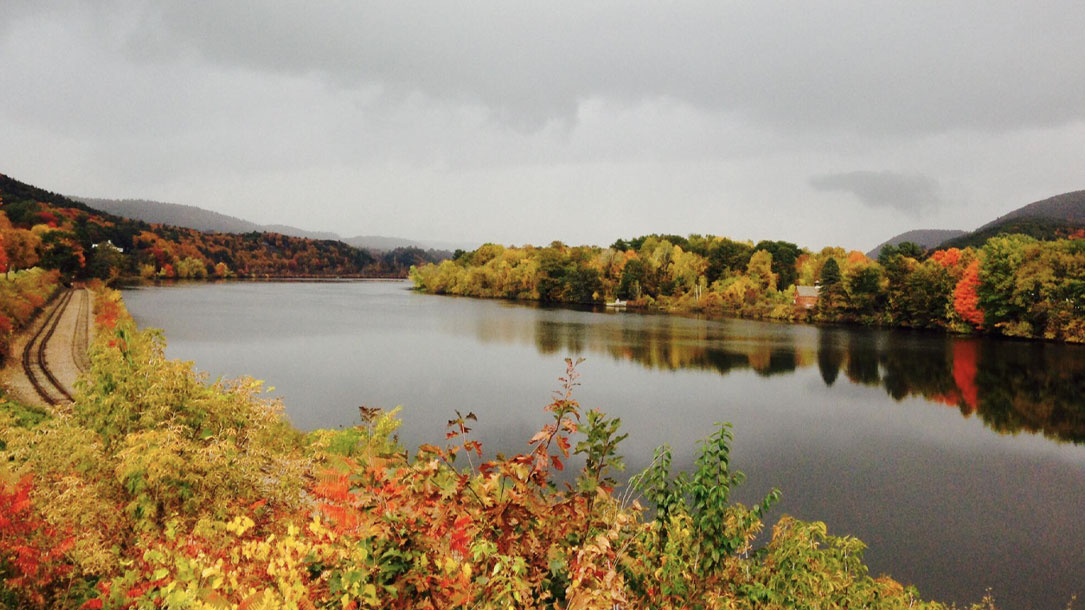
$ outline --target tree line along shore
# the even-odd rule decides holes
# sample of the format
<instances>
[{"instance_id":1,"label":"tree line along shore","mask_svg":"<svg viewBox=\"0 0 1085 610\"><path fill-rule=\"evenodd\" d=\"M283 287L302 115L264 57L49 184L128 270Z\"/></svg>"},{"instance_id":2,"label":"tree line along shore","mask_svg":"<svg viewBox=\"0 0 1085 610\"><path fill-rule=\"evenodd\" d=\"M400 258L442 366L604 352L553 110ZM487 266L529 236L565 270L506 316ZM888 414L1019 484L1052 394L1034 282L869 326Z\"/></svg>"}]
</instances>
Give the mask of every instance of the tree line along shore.
<instances>
[{"instance_id":1,"label":"tree line along shore","mask_svg":"<svg viewBox=\"0 0 1085 610\"><path fill-rule=\"evenodd\" d=\"M830 247L814 252L783 241L744 242L710 235L650 235L616 242L611 247L571 246L556 242L544 247L487 244L471 252L457 251L454 259L412 267L410 277L416 287L431 293L563 303L597 304L616 303L632 307L789 321L838 322L1051 340L1078 343L1085 342L1085 240L1077 235L1043 242L1025 234L991 236L982 246L927 251L911 242L884 248L876 261L862 253Z\"/></svg>"}]
</instances>

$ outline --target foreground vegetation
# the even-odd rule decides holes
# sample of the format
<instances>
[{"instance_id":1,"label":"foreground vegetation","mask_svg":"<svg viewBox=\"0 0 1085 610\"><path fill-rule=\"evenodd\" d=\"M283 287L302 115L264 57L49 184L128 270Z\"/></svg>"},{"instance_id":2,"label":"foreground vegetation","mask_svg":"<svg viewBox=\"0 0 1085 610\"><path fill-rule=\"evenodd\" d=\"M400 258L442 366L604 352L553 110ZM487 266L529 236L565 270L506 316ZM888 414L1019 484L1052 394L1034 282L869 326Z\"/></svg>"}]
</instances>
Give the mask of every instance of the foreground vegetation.
<instances>
[{"instance_id":1,"label":"foreground vegetation","mask_svg":"<svg viewBox=\"0 0 1085 610\"><path fill-rule=\"evenodd\" d=\"M98 296L91 372L80 381L76 403L51 415L0 399L0 607L151 608L405 608L492 607L583 608L942 608L887 577L872 578L862 562L862 542L829 534L824 525L780 517L763 547L753 545L779 492L751 508L731 501L730 493L744 478L729 463L730 428L723 424L704 440L693 472L674 475L665 446L626 490L619 490L613 474L622 468L620 422L596 411L583 412L573 395L579 377L572 361L545 413L547 421L521 454L484 461L481 446L469 436L474 415L455 414L444 446L424 445L409 453L396 442L397 412L364 411L359 426L301 434L287 425L279 405L262 397L257 380L207 382L186 363L165 359L161 334L136 328L115 291ZM583 464L574 484L558 484L555 475L573 460Z\"/></svg>"},{"instance_id":2,"label":"foreground vegetation","mask_svg":"<svg viewBox=\"0 0 1085 610\"><path fill-rule=\"evenodd\" d=\"M784 320L803 320L936 329L966 333L985 332L1022 337L1085 343L1085 239L1079 235L1043 242L1026 235L1001 235L988 239L981 248L950 249L927 252L910 243L885 248L876 262L860 252L827 247L815 253L783 241L741 242L714 236L653 235L618 241L609 248L565 246L557 241L547 247L505 247L489 243L474 251L458 253L454 260L412 268L410 277L418 288L434 293L572 303L600 303L626 299L630 306ZM796 304L797 286L815 286L821 287L816 305L810 310Z\"/></svg>"},{"instance_id":3,"label":"foreground vegetation","mask_svg":"<svg viewBox=\"0 0 1085 610\"><path fill-rule=\"evenodd\" d=\"M12 341L17 333L27 327L34 316L56 292L60 285L58 271L48 271L38 268L9 272L1 248L0 250L0 306L0 366L4 363L10 355Z\"/></svg>"}]
</instances>

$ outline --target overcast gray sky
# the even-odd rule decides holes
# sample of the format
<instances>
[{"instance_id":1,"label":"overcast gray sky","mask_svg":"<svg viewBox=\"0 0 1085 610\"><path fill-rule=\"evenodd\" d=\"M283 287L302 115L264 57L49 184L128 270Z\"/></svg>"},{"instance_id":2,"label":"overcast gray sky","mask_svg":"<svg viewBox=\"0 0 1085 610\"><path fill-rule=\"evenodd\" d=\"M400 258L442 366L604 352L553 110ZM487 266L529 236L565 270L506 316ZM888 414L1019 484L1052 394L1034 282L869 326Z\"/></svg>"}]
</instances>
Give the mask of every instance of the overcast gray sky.
<instances>
[{"instance_id":1,"label":"overcast gray sky","mask_svg":"<svg viewBox=\"0 0 1085 610\"><path fill-rule=\"evenodd\" d=\"M465 242L608 244L617 238L652 232L711 233L742 239L785 239L813 248L831 245L866 250L898 232L918 228L974 228L1021 205L1085 185L1085 2L1069 1L639 2L634 1L364 2L159 0L155 2L4 0L0 18L0 172L65 194L187 203L264 223L283 223L316 230Z\"/></svg>"}]
</instances>

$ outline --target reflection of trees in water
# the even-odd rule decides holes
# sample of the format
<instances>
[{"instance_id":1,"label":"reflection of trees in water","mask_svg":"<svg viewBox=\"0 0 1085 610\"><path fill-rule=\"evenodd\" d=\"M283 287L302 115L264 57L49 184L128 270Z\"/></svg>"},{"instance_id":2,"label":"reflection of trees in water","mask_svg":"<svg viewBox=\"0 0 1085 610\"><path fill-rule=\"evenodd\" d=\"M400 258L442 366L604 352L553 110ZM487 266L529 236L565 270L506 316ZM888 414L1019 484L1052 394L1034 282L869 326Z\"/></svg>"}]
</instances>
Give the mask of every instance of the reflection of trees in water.
<instances>
[{"instance_id":1,"label":"reflection of trees in water","mask_svg":"<svg viewBox=\"0 0 1085 610\"><path fill-rule=\"evenodd\" d=\"M1059 350L1049 349L1056 346L1040 344L1014 344L1015 349L1005 350L995 342L982 344L976 378L980 401L979 416L990 426L998 431L1011 433L1023 430L1078 443L1085 443L1085 369L1078 360Z\"/></svg>"},{"instance_id":2,"label":"reflection of trees in water","mask_svg":"<svg viewBox=\"0 0 1085 610\"><path fill-rule=\"evenodd\" d=\"M975 414L989 427L1002 434L1022 432L1039 433L1047 437L1077 443L1085 442L1085 367L1080 347L966 338L946 338L939 349L919 353L914 349L896 349L891 339L883 357L886 370L885 386L890 395L899 400L910 395L917 395L958 408L966 417Z\"/></svg>"},{"instance_id":3,"label":"reflection of trees in water","mask_svg":"<svg viewBox=\"0 0 1085 610\"><path fill-rule=\"evenodd\" d=\"M845 350L846 332L835 329L821 329L818 335L817 362L822 378L826 385L830 387L835 383L845 359Z\"/></svg>"},{"instance_id":4,"label":"reflection of trees in water","mask_svg":"<svg viewBox=\"0 0 1085 610\"><path fill-rule=\"evenodd\" d=\"M536 323L536 345L539 351L544 354L552 354L560 352L581 353L585 351L585 342L587 331L587 325L580 323L573 323L562 321L541 320Z\"/></svg>"},{"instance_id":5,"label":"reflection of trees in water","mask_svg":"<svg viewBox=\"0 0 1085 610\"><path fill-rule=\"evenodd\" d=\"M536 348L542 353L604 353L615 359L636 362L650 369L663 370L697 369L714 371L723 374L736 370L750 369L763 376L794 372L802 363L813 362L816 350L799 348L791 336L775 336L770 339L746 336L728 337L710 332L707 326L670 324L658 321L654 326L611 324L584 324L540 319L535 325Z\"/></svg>"},{"instance_id":6,"label":"reflection of trees in water","mask_svg":"<svg viewBox=\"0 0 1085 610\"><path fill-rule=\"evenodd\" d=\"M856 384L869 385L878 385L881 380L879 368L879 356L877 346L866 333L855 332L850 334L847 345L847 357L845 367L845 374L849 380Z\"/></svg>"},{"instance_id":7,"label":"reflection of trees in water","mask_svg":"<svg viewBox=\"0 0 1085 610\"><path fill-rule=\"evenodd\" d=\"M1024 431L1075 443L1085 443L1085 364L1081 347L970 338L956 338L922 333L869 331L864 329L820 328L816 344L799 343L793 334L773 332L764 337L752 333L728 335L724 328L655 319L650 324L592 324L545 320L536 321L535 344L541 353L601 353L657 370L701 369L724 374L737 370L752 370L763 376L790 373L815 363L826 386L833 386L842 372L851 383L882 387L896 401L913 395L958 408L966 417L976 413L986 425L1002 434Z\"/></svg>"},{"instance_id":8,"label":"reflection of trees in water","mask_svg":"<svg viewBox=\"0 0 1085 610\"><path fill-rule=\"evenodd\" d=\"M922 336L918 339L908 333L889 333L885 348L877 355L885 372L882 382L889 395L898 400L916 395L957 408L967 417L976 414L988 427L1002 434L1022 432L1039 433L1050 438L1077 443L1085 442L1085 366L1080 347L986 339Z\"/></svg>"},{"instance_id":9,"label":"reflection of trees in water","mask_svg":"<svg viewBox=\"0 0 1085 610\"><path fill-rule=\"evenodd\" d=\"M904 333L891 333L886 342L886 347L880 355L885 371L883 385L890 396L897 400L901 400L909 396L918 394L928 399L955 405L957 400L942 397L950 397L955 391L953 378L947 373L950 366L945 343L939 340L931 341L918 341Z\"/></svg>"}]
</instances>

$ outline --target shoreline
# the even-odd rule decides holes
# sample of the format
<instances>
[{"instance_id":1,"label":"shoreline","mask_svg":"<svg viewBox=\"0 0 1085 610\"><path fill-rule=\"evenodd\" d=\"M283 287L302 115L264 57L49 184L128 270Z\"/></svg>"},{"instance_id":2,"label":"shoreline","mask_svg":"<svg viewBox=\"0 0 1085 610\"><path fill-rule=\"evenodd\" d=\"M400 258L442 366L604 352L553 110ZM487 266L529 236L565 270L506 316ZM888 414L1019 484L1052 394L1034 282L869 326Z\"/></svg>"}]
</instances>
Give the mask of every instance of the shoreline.
<instances>
[{"instance_id":1,"label":"shoreline","mask_svg":"<svg viewBox=\"0 0 1085 610\"><path fill-rule=\"evenodd\" d=\"M1077 346L1085 346L1085 342L1079 342L1039 337L1028 337L980 332L967 332L944 328L931 328L885 324L872 324L842 320L825 320L799 319L778 318L769 316L745 316L740 314L692 309L672 308L650 305L631 304L619 309L607 308L604 303L567 303L499 296L484 296L429 292L425 288L414 285L409 290L431 296L500 301L521 305L543 308L568 309L612 314L665 315L707 320L742 320L784 325L806 326L816 328L832 328L863 329L929 334L957 338L967 338L1007 340L1025 343Z\"/></svg>"},{"instance_id":2,"label":"shoreline","mask_svg":"<svg viewBox=\"0 0 1085 610\"><path fill-rule=\"evenodd\" d=\"M122 278L117 280L116 288L120 289L151 285L198 284L211 284L235 282L280 282L303 283L307 282L318 283L382 282L400 282L409 281L409 278L400 278L353 276L320 277L306 276L254 276L249 277L209 278L204 279L192 278L181 279L171 278L157 278L153 279L137 278Z\"/></svg>"}]
</instances>

